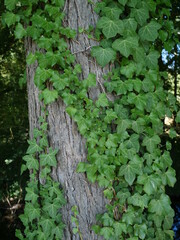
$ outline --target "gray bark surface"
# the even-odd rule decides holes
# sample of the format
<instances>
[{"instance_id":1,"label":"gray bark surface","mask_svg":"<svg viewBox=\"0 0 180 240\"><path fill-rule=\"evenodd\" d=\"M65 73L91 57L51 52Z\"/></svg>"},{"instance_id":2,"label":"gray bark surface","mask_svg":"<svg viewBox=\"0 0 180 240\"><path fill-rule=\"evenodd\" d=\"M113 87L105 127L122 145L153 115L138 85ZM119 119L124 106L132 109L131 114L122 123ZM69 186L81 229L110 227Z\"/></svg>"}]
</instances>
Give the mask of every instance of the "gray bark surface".
<instances>
[{"instance_id":1,"label":"gray bark surface","mask_svg":"<svg viewBox=\"0 0 180 240\"><path fill-rule=\"evenodd\" d=\"M85 139L82 138L78 131L77 126L65 111L65 105L60 98L48 107L49 113L48 119L49 127L49 142L52 147L59 149L57 157L58 161L58 167L52 171L52 175L55 180L59 181L64 190L65 197L68 203L63 207L62 212L63 220L66 226L64 234L63 240L79 240L80 238L78 234L74 235L72 229L76 226L72 224L71 219L72 214L71 210L72 206L77 205L79 213L78 218L80 226L80 230L82 234L83 240L90 240L103 239L99 236L95 235L91 229L92 225L96 223L96 214L104 212L107 201L103 195L103 189L100 189L96 184L92 184L88 182L84 174L76 173L77 163L86 161L87 151L85 147ZM102 69L96 65L95 60L90 57L90 47L98 44L93 40L89 40L85 34L82 34L77 34L76 41L70 41L69 44L70 51L76 55L76 62L81 64L82 70L81 79L85 79L90 72L95 73L97 77L97 88L89 90L89 96L94 99L96 99L99 93L104 91L102 83L102 75L109 70L109 67ZM66 12L66 20L64 21L64 25L76 30L80 27L86 29L91 25L95 26L97 20L97 16L93 11L91 4L84 0L67 0L64 11ZM38 98L38 91L33 82L35 72L37 64L27 67L28 102L29 108L30 138L31 137L33 128L38 126L38 118L41 113L41 105ZM36 46L30 39L26 39L26 45L27 53L36 51Z\"/></svg>"}]
</instances>

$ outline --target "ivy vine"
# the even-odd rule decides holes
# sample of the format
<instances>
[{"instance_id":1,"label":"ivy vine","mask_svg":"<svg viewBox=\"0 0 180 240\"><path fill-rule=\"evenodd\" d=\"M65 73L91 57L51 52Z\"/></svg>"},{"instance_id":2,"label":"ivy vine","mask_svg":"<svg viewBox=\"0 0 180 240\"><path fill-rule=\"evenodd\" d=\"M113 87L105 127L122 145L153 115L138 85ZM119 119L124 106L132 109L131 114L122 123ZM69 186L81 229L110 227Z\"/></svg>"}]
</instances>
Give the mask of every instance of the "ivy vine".
<instances>
[{"instance_id":1,"label":"ivy vine","mask_svg":"<svg viewBox=\"0 0 180 240\"><path fill-rule=\"evenodd\" d=\"M63 226L59 210L65 202L58 183L53 181L50 174L51 168L56 166L56 151L49 146L47 138L47 105L61 97L66 105L66 112L76 121L80 133L85 138L88 151L87 162L79 163L77 170L80 174L86 172L88 180L92 182L98 181L100 187L104 187L104 194L111 204L106 205L107 211L103 214L97 216L97 224L92 227L95 233L101 235L106 239L117 240L135 240L142 239L151 240L156 239L160 240L173 239L173 233L171 229L174 214L169 197L165 193L165 185L173 186L176 180L169 151L172 145L167 141L163 146L161 138L163 134L163 121L165 116L172 117L177 110L176 100L171 93L166 92L163 88L163 80L167 77L166 73L159 71L158 62L162 45L169 51L172 46L172 38L176 41L173 23L169 20L171 4L169 0L140 0L104 0L96 4L94 9L100 17L94 32L96 38L99 42L99 46L93 47L91 52L97 63L103 67L110 63L114 65L113 70L104 77L106 91L100 94L96 102L89 98L87 93L89 88L96 87L96 76L93 72L84 80L80 81L81 66L75 63L75 57L68 49L66 39L76 38L76 31L62 25L64 0L5 0L7 11L3 17L3 22L9 26L16 24L14 33L17 38L31 37L40 50L29 54L27 58L27 64L31 65L37 60L38 64L34 80L35 85L39 88L40 98L44 105L39 122L39 128L34 130L34 138L30 140L27 154L24 158L26 164L22 170L28 168L30 172L30 181L26 189L26 203L24 214L20 217L25 227L24 234L17 230L16 236L20 239L62 239ZM175 129L171 128L169 134L172 139L176 136ZM115 101L110 101L106 93L112 93ZM180 113L178 113L175 121L180 122ZM78 224L74 233L80 233ZM85 31L80 28L79 33ZM47 87L52 84L51 90ZM76 218L78 212L74 212ZM88 1L90 5L93 1Z\"/></svg>"}]
</instances>

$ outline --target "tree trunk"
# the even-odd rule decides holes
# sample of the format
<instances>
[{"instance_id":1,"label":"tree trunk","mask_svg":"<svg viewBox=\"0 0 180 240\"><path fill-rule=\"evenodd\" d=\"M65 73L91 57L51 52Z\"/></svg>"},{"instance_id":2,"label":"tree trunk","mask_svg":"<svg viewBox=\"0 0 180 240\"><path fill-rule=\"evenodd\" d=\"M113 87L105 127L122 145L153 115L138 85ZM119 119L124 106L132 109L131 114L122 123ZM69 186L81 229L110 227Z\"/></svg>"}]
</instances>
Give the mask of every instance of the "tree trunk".
<instances>
[{"instance_id":1,"label":"tree trunk","mask_svg":"<svg viewBox=\"0 0 180 240\"><path fill-rule=\"evenodd\" d=\"M87 151L85 147L85 141L78 132L77 126L65 111L65 105L61 99L59 99L48 107L49 113L48 119L49 129L49 142L52 147L59 149L57 157L58 161L58 167L52 171L52 175L54 179L60 182L64 190L64 193L67 203L62 211L63 220L66 226L64 233L64 240L76 239L80 239L78 234L74 235L72 229L76 226L72 224L71 219L72 214L71 210L72 206L77 205L79 213L78 218L80 226L79 228L84 240L103 239L92 232L91 227L96 222L95 218L97 214L105 211L106 200L104 199L103 192L96 184L89 184L84 174L76 173L76 169L79 162L86 161L86 157ZM109 70L109 67L102 69L97 66L95 60L90 57L90 47L98 44L93 40L89 40L85 33L79 34L77 32L77 37L75 41L70 41L68 42L71 52L75 54L77 63L81 64L82 70L81 79L85 79L90 72L97 74L97 88L89 90L89 96L94 99L96 99L99 93L103 91L103 87L101 83L103 74ZM67 0L64 11L66 12L66 18L64 24L78 31L78 28L88 29L89 25L95 26L97 17L88 1L80 0ZM41 114L41 104L38 98L38 90L35 86L33 81L37 63L27 68L29 114L30 132L30 136L32 139L32 131L34 127L38 127L38 119ZM36 45L28 38L25 45L27 53L36 51L37 49Z\"/></svg>"}]
</instances>

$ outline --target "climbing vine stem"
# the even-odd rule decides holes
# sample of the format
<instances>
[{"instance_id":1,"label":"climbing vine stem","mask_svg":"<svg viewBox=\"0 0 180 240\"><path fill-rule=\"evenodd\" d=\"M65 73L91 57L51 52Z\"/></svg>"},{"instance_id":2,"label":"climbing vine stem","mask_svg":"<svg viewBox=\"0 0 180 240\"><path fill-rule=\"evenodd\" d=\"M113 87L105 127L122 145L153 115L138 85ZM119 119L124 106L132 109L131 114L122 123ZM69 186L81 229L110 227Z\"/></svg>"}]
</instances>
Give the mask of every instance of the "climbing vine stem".
<instances>
[{"instance_id":1,"label":"climbing vine stem","mask_svg":"<svg viewBox=\"0 0 180 240\"><path fill-rule=\"evenodd\" d=\"M98 80L95 73L89 73L88 78L80 81L79 76L82 70L80 65L75 63L75 55L68 50L67 39L75 39L76 31L62 25L62 21L65 15L63 9L65 0L24 0L4 0L7 10L2 19L7 26L16 25L14 32L16 38L30 37L37 45L39 50L27 56L27 64L30 65L37 61L38 65L33 81L40 91L40 98L45 107L39 120L39 127L34 130L33 139L29 141L29 147L24 158L26 164L22 167L30 169L30 180L26 189L26 202L24 214L20 217L25 227L24 233L17 230L16 236L20 239L61 239L64 225L59 214L59 210L65 202L59 184L53 181L50 174L52 167L56 167L56 158L57 150L53 150L49 145L47 138L48 134L46 116L46 107L61 97L66 105L66 112L76 121L80 133L85 138L88 152L87 161L79 163L77 170L80 174L86 172L88 180L93 183L97 181L100 187L104 187L104 195L109 201L106 213L97 216L97 224L92 227L95 233L104 236L105 239L118 240L159 239L165 240L173 239L173 233L171 229L174 213L170 205L170 199L165 193L165 185L173 186L175 182L175 171L171 166L172 162L169 151L172 147L168 141L165 146L162 145L163 123L165 116L172 117L173 113L177 111L176 100L171 93L166 92L163 88L163 80L167 78L166 73L159 71L158 62L163 47L170 52L172 45L172 40L176 41L173 24L169 19L171 4L169 0L145 0L103 0L92 6L99 16L94 37L87 30L79 29L79 34L88 34L99 42L99 46L92 47L91 53L97 63L103 67L110 63L115 67L104 78L103 91L95 102L89 98L87 93L89 88L96 87ZM172 139L176 136L175 130L171 127L169 134ZM176 121L180 123L180 115L178 111ZM79 225L77 225L75 232L80 234ZM110 94L114 96L112 100L109 96ZM88 1L90 5L94 1Z\"/></svg>"}]
</instances>

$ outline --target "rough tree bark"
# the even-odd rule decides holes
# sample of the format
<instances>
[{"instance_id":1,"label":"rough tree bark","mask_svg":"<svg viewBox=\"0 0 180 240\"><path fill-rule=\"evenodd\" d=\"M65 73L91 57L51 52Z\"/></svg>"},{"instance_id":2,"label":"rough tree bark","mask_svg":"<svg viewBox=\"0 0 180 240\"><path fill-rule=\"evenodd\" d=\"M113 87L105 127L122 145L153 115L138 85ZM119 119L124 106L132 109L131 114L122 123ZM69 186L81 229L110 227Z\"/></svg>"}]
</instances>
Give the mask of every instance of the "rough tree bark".
<instances>
[{"instance_id":1,"label":"rough tree bark","mask_svg":"<svg viewBox=\"0 0 180 240\"><path fill-rule=\"evenodd\" d=\"M95 218L96 214L104 212L106 201L104 198L102 190L95 184L89 184L84 174L76 173L76 167L80 161L86 161L86 157L87 151L85 147L85 141L78 132L76 125L65 111L65 106L62 100L58 99L59 100L52 104L48 107L49 113L48 119L49 127L49 142L52 147L59 149L58 157L58 165L57 169L53 169L52 175L54 179L59 181L63 188L67 202L67 205L62 210L63 220L66 225L66 228L64 232L64 240L76 240L80 239L77 233L75 236L72 231L73 226L71 222L71 218L72 214L71 209L73 205L77 205L79 213L78 218L82 235L84 240L88 240L103 239L97 236L92 232L91 227L96 222ZM102 75L109 70L108 67L102 69L97 66L95 60L91 58L90 53L91 46L97 45L97 42L87 38L86 34L77 34L76 41L71 41L68 43L71 51L75 54L77 63L80 63L82 67L81 79L85 79L90 72L97 74L97 88L88 92L91 98L96 99L98 94L103 91L102 81ZM86 29L91 25L95 26L97 19L97 17L88 1L80 0L67 0L64 11L66 12L66 18L64 22L64 26L68 26L77 31L79 27ZM30 137L32 137L32 132L33 128L38 126L38 118L41 113L41 105L38 98L38 91L33 82L35 72L37 65L37 63L27 68L29 116L30 130ZM28 38L25 43L27 55L30 52L34 52L37 50L37 46Z\"/></svg>"}]
</instances>

